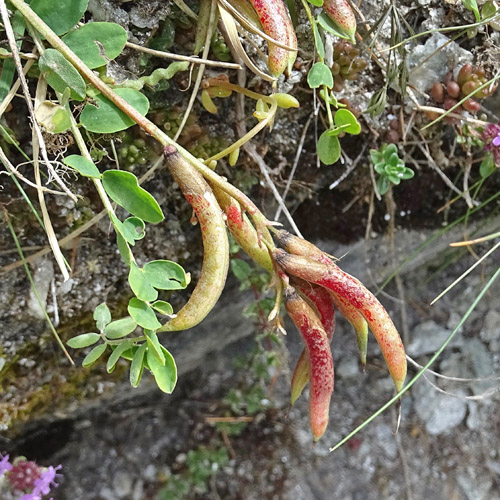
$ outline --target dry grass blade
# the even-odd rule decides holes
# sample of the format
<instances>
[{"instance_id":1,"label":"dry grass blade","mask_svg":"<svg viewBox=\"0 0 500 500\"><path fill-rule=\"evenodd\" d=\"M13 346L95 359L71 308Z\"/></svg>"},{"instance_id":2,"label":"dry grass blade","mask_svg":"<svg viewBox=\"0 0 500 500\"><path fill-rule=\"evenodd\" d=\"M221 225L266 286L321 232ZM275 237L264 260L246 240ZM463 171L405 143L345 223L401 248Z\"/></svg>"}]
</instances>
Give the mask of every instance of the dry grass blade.
<instances>
[{"instance_id":1,"label":"dry grass blade","mask_svg":"<svg viewBox=\"0 0 500 500\"><path fill-rule=\"evenodd\" d=\"M182 0L173 0L173 1L178 8L188 16L196 20L198 17L196 13Z\"/></svg>"},{"instance_id":2,"label":"dry grass blade","mask_svg":"<svg viewBox=\"0 0 500 500\"><path fill-rule=\"evenodd\" d=\"M246 30L254 34L258 35L264 39L268 42L273 44L279 47L289 51L297 52L297 49L282 43L276 40L252 24L243 17L230 3L225 0L218 0L219 5L222 5L224 9L228 11Z\"/></svg>"},{"instance_id":3,"label":"dry grass blade","mask_svg":"<svg viewBox=\"0 0 500 500\"><path fill-rule=\"evenodd\" d=\"M435 298L429 305L432 305L445 295L449 291L464 278L484 260L493 252L500 247L500 243L498 243L492 248L484 255L479 259L466 271L450 285ZM453 244L451 246L459 246Z\"/></svg>"},{"instance_id":4,"label":"dry grass blade","mask_svg":"<svg viewBox=\"0 0 500 500\"><path fill-rule=\"evenodd\" d=\"M0 160L9 172L14 175L26 184L36 189L43 191L43 192L58 195L66 195L62 191L58 191L47 188L36 184L31 181L25 177L18 171L16 167L14 167L5 154L2 148L0 146ZM0 172L1 173L5 172Z\"/></svg>"},{"instance_id":5,"label":"dry grass blade","mask_svg":"<svg viewBox=\"0 0 500 500\"><path fill-rule=\"evenodd\" d=\"M9 92L0 105L0 117L2 117L7 108L17 92L21 83L18 78L12 86ZM34 59L30 59L25 63L23 70L23 74L26 75L32 66L35 61Z\"/></svg>"},{"instance_id":6,"label":"dry grass blade","mask_svg":"<svg viewBox=\"0 0 500 500\"><path fill-rule=\"evenodd\" d=\"M0 0L0 10L5 30L13 56L13 59L18 73L26 103L32 122L33 131L36 136L39 143L41 154L51 177L74 202L77 202L77 198L68 188L54 169L48 157L43 138L40 128L36 120L33 106L27 82L23 72L15 37L10 20L6 5L4 0Z\"/></svg>"},{"instance_id":7,"label":"dry grass blade","mask_svg":"<svg viewBox=\"0 0 500 500\"><path fill-rule=\"evenodd\" d=\"M244 62L250 70L263 79L270 82L274 82L275 78L260 70L252 61L248 56L243 48L239 37L237 28L234 20L230 13L220 4L218 4L219 10L221 16L221 20L224 26L233 49L237 54L240 59L244 61Z\"/></svg>"},{"instance_id":8,"label":"dry grass blade","mask_svg":"<svg viewBox=\"0 0 500 500\"><path fill-rule=\"evenodd\" d=\"M40 207L47 237L56 261L65 281L69 279L69 273L67 268L66 261L60 249L56 235L53 229L49 214L45 202L44 194L41 183L41 179L38 159L39 143L39 137L33 129L32 134L32 140L34 167L35 179ZM35 101L35 107L46 98L47 83L43 76L40 76L37 85Z\"/></svg>"},{"instance_id":9,"label":"dry grass blade","mask_svg":"<svg viewBox=\"0 0 500 500\"><path fill-rule=\"evenodd\" d=\"M242 68L239 64L227 62L217 61L191 56L180 55L153 49L129 42L127 42L126 46L138 51L146 53L153 56L173 60L182 61L186 61L193 64L202 64L208 66L221 67L231 69L241 70Z\"/></svg>"},{"instance_id":10,"label":"dry grass blade","mask_svg":"<svg viewBox=\"0 0 500 500\"><path fill-rule=\"evenodd\" d=\"M205 64L201 64L198 68L198 71L196 79L189 102L180 125L174 137L174 141L177 141L181 134L185 126L190 114L202 80L205 68ZM214 29L217 10L217 0L212 0L211 5L209 24L206 34L203 53L202 55L204 59L207 59L210 48L210 42Z\"/></svg>"}]
</instances>

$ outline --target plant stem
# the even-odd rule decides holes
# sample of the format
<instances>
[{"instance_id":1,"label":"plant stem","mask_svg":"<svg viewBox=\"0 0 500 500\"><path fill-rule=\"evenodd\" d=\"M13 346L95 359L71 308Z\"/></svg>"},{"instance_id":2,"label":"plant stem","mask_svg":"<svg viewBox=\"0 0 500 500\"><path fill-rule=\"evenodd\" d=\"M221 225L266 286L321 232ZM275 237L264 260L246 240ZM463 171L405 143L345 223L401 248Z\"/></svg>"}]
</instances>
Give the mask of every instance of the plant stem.
<instances>
[{"instance_id":1,"label":"plant stem","mask_svg":"<svg viewBox=\"0 0 500 500\"><path fill-rule=\"evenodd\" d=\"M152 122L142 115L126 101L119 96L92 71L84 63L23 0L12 0L11 3L40 34L47 40L50 45L63 54L68 61L72 63L84 78L95 87L133 120L147 133L164 146L170 145L175 147L179 153L197 169L207 180L219 187L238 201L252 217L259 226L268 221L252 201L238 189L234 187L170 138Z\"/></svg>"}]
</instances>

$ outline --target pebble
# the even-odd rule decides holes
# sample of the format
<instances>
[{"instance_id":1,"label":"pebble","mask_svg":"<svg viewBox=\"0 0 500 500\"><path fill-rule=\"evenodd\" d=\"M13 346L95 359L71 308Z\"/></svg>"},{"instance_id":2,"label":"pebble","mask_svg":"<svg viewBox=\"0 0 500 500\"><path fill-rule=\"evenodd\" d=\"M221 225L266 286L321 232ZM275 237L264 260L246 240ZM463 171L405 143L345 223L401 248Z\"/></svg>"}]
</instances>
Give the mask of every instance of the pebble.
<instances>
[{"instance_id":1,"label":"pebble","mask_svg":"<svg viewBox=\"0 0 500 500\"><path fill-rule=\"evenodd\" d=\"M425 427L428 433L432 435L438 435L447 433L457 426L464 420L467 410L467 402L463 399L438 392L427 383L421 382L416 386L415 403L415 409L419 418L425 422ZM459 395L464 395L462 390L455 392Z\"/></svg>"},{"instance_id":2,"label":"pebble","mask_svg":"<svg viewBox=\"0 0 500 500\"><path fill-rule=\"evenodd\" d=\"M411 334L412 341L406 350L410 356L417 357L423 355L435 353L451 333L451 331L439 325L433 321L427 321L416 326ZM457 333L452 341L451 340L450 346L455 347L462 345L462 339L459 333Z\"/></svg>"}]
</instances>

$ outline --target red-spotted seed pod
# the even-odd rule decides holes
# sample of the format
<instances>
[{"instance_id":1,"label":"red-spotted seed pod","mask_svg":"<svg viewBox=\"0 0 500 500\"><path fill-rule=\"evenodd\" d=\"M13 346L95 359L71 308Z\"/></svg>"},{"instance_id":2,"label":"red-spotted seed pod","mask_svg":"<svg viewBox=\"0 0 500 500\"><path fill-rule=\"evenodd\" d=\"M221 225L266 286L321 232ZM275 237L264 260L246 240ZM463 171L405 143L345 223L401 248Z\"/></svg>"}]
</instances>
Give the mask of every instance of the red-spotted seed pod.
<instances>
[{"instance_id":1,"label":"red-spotted seed pod","mask_svg":"<svg viewBox=\"0 0 500 500\"><path fill-rule=\"evenodd\" d=\"M297 48L297 41L294 28L286 6L283 0L250 0L260 19L264 32L271 37L280 43L295 49ZM268 43L268 65L272 76L277 77L286 71L289 72L293 66L297 52L287 50L272 43Z\"/></svg>"},{"instance_id":2,"label":"red-spotted seed pod","mask_svg":"<svg viewBox=\"0 0 500 500\"><path fill-rule=\"evenodd\" d=\"M220 206L219 206L212 190L200 173L171 146L166 146L164 153L164 160L186 199L192 207L200 226L203 240L204 254L202 268L199 280L188 301L174 317L157 331L176 331L189 329L201 322L209 313L216 303L224 287L228 271L229 257L229 244L225 224Z\"/></svg>"},{"instance_id":3,"label":"red-spotted seed pod","mask_svg":"<svg viewBox=\"0 0 500 500\"><path fill-rule=\"evenodd\" d=\"M347 0L324 0L323 9L339 30L344 34L353 42L355 42L356 25L356 21L354 13Z\"/></svg>"},{"instance_id":4,"label":"red-spotted seed pod","mask_svg":"<svg viewBox=\"0 0 500 500\"><path fill-rule=\"evenodd\" d=\"M318 441L324 433L328 425L330 400L334 387L334 372L329 340L318 316L312 308L296 291L293 287L287 286L284 291L284 300L286 309L290 317L299 330L304 341L309 358L309 365L310 369L309 376L310 383L309 404L309 420L314 442Z\"/></svg>"},{"instance_id":5,"label":"red-spotted seed pod","mask_svg":"<svg viewBox=\"0 0 500 500\"><path fill-rule=\"evenodd\" d=\"M344 272L335 264L326 264L303 257L289 254L283 250L275 249L272 256L285 272L322 286L330 290L356 308L363 315L376 339L384 357L390 373L398 392L402 389L406 378L407 366L405 350L398 332L386 310L374 295L357 279Z\"/></svg>"},{"instance_id":6,"label":"red-spotted seed pod","mask_svg":"<svg viewBox=\"0 0 500 500\"><path fill-rule=\"evenodd\" d=\"M309 300L311 304L315 307L328 338L331 342L335 329L335 310L333 306L333 301L329 291L321 287L297 278L293 278L289 281L297 290ZM291 405L293 405L298 398L309 381L309 356L305 348L298 360L292 377L291 386Z\"/></svg>"}]
</instances>

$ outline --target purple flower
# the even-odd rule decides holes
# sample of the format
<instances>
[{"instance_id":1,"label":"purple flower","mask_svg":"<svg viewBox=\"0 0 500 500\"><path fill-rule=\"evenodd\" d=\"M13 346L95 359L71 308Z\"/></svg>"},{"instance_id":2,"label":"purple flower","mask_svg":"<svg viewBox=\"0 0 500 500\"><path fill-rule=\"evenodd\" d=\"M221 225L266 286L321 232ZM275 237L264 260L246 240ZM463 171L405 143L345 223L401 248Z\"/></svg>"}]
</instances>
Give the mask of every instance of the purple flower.
<instances>
[{"instance_id":1,"label":"purple flower","mask_svg":"<svg viewBox=\"0 0 500 500\"><path fill-rule=\"evenodd\" d=\"M4 472L9 471L12 469L12 464L8 461L9 457L9 455L2 456L2 454L0 454L0 476L4 474Z\"/></svg>"},{"instance_id":2,"label":"purple flower","mask_svg":"<svg viewBox=\"0 0 500 500\"><path fill-rule=\"evenodd\" d=\"M481 138L484 143L486 151L492 153L495 165L500 168L500 123L498 124L488 124L484 131L481 133Z\"/></svg>"},{"instance_id":3,"label":"purple flower","mask_svg":"<svg viewBox=\"0 0 500 500\"><path fill-rule=\"evenodd\" d=\"M38 479L36 479L34 483L35 487L32 494L40 494L45 495L50 492L51 487L57 487L58 485L55 481L57 474L56 472L63 466L59 465L56 467L50 466L44 471L43 471ZM37 496L32 499L29 498L24 500L37 500Z\"/></svg>"},{"instance_id":4,"label":"purple flower","mask_svg":"<svg viewBox=\"0 0 500 500\"><path fill-rule=\"evenodd\" d=\"M19 500L42 500L42 498L39 492L35 490L32 493L26 494L19 498Z\"/></svg>"}]
</instances>

